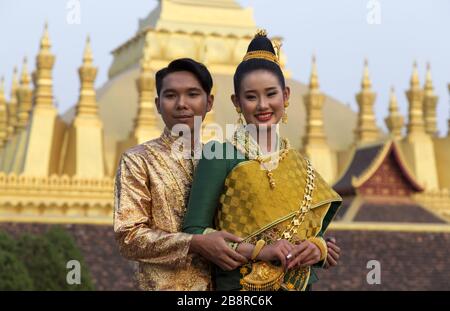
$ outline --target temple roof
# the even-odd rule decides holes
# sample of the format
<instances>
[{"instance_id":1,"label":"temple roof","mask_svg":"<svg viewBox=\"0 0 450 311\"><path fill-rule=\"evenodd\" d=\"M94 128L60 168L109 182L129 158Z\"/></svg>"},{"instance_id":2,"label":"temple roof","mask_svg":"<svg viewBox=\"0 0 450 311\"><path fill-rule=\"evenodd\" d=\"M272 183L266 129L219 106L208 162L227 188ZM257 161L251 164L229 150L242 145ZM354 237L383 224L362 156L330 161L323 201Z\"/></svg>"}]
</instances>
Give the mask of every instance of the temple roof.
<instances>
[{"instance_id":1,"label":"temple roof","mask_svg":"<svg viewBox=\"0 0 450 311\"><path fill-rule=\"evenodd\" d=\"M225 35L231 34L238 35L253 35L256 29L256 25L253 16L253 10L250 8L243 8L235 0L159 0L156 8L145 18L140 20L138 32L150 27L157 30L164 29L170 31L183 31L187 32L214 33Z\"/></svg>"},{"instance_id":2,"label":"temple roof","mask_svg":"<svg viewBox=\"0 0 450 311\"><path fill-rule=\"evenodd\" d=\"M355 194L355 190L361 186L375 174L375 173L388 156L392 154L399 168L402 175L415 192L423 191L423 186L418 183L403 158L400 150L394 140L389 140L385 142L362 146L356 149L350 162L343 174L334 185L334 188L339 194L344 195Z\"/></svg>"},{"instance_id":3,"label":"temple roof","mask_svg":"<svg viewBox=\"0 0 450 311\"><path fill-rule=\"evenodd\" d=\"M353 221L385 222L408 223L432 223L445 224L446 222L424 208L419 204L414 202L396 203L388 204L385 202L367 201L359 209Z\"/></svg>"}]
</instances>

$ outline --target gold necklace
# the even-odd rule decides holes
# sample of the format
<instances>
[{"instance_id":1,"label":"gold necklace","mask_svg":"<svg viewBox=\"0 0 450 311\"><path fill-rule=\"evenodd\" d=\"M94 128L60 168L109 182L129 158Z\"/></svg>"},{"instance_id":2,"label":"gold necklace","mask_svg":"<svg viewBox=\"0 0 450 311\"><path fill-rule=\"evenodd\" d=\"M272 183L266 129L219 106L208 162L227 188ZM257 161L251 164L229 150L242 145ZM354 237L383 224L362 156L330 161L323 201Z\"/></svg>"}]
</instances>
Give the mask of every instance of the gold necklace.
<instances>
[{"instance_id":1,"label":"gold necklace","mask_svg":"<svg viewBox=\"0 0 450 311\"><path fill-rule=\"evenodd\" d=\"M250 160L254 160L258 162L264 169L269 180L270 189L274 189L276 185L273 175L272 169L268 169L265 163L268 162L269 158L263 159L260 155L260 150L259 145L254 143L249 138L249 133L246 133L245 130L239 129L234 132L232 144L243 154ZM289 152L290 146L289 142L287 138L282 138L282 150L278 154L277 164L285 158ZM256 151L250 149L250 143L253 143L252 145L253 149L256 149Z\"/></svg>"}]
</instances>

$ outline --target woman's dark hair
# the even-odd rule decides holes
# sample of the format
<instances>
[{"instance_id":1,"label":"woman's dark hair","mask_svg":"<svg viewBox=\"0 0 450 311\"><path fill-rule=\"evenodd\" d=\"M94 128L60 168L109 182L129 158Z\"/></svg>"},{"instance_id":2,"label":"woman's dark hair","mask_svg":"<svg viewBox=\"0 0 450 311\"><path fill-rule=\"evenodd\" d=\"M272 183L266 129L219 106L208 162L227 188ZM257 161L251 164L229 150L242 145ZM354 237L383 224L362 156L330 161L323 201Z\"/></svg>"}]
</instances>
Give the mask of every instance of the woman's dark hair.
<instances>
[{"instance_id":1,"label":"woman's dark hair","mask_svg":"<svg viewBox=\"0 0 450 311\"><path fill-rule=\"evenodd\" d=\"M158 71L155 75L157 95L159 96L163 85L163 79L168 75L174 72L186 71L192 73L196 78L199 82L205 92L210 95L213 84L213 81L210 73L206 67L202 64L192 59L188 58L182 58L174 60L166 67Z\"/></svg>"},{"instance_id":2,"label":"woman's dark hair","mask_svg":"<svg viewBox=\"0 0 450 311\"><path fill-rule=\"evenodd\" d=\"M261 58L253 58L241 62L238 66L235 72L234 77L234 90L236 95L238 96L240 89L242 81L247 74L253 71L258 70L266 70L276 75L283 90L285 87L285 80L284 76L280 67L277 63ZM275 51L271 41L264 35L256 35L254 39L250 43L247 50L247 54L249 52L261 50L270 52L275 54Z\"/></svg>"}]
</instances>

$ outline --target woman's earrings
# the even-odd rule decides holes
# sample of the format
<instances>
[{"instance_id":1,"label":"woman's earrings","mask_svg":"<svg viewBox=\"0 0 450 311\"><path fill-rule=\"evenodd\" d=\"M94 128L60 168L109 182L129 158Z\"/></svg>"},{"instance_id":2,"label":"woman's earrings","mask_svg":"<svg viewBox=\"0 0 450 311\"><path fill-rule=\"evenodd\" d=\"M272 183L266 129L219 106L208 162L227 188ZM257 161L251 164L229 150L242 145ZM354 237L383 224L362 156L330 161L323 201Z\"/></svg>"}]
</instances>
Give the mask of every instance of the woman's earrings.
<instances>
[{"instance_id":1,"label":"woman's earrings","mask_svg":"<svg viewBox=\"0 0 450 311\"><path fill-rule=\"evenodd\" d=\"M287 124L288 118L288 116L286 110L289 105L289 103L287 100L284 104L284 109L285 107L284 113L282 117L282 122L283 124Z\"/></svg>"},{"instance_id":2,"label":"woman's earrings","mask_svg":"<svg viewBox=\"0 0 450 311\"><path fill-rule=\"evenodd\" d=\"M238 125L242 125L244 124L242 116L242 111L240 107L236 107L236 110L239 116L237 122Z\"/></svg>"}]
</instances>

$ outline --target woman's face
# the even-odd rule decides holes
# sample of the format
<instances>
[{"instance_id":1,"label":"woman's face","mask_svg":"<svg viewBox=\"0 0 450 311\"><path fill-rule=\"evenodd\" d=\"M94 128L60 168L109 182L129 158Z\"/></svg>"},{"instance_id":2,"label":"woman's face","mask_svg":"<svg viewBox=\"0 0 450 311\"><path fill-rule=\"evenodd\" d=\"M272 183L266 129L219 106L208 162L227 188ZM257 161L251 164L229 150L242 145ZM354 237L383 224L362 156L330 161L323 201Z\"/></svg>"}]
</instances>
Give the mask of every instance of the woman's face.
<instances>
[{"instance_id":1,"label":"woman's face","mask_svg":"<svg viewBox=\"0 0 450 311\"><path fill-rule=\"evenodd\" d=\"M246 74L241 83L239 94L232 95L232 101L236 107L240 107L247 124L270 126L278 123L282 117L284 112L284 104L289 98L290 91L288 87L282 89L280 82L275 74L267 70L256 70Z\"/></svg>"}]
</instances>

